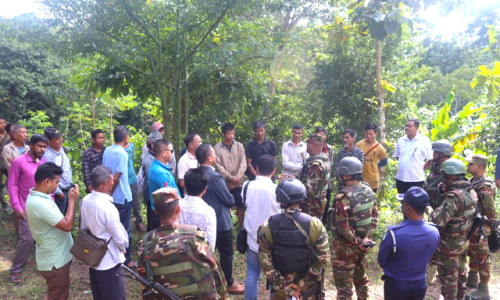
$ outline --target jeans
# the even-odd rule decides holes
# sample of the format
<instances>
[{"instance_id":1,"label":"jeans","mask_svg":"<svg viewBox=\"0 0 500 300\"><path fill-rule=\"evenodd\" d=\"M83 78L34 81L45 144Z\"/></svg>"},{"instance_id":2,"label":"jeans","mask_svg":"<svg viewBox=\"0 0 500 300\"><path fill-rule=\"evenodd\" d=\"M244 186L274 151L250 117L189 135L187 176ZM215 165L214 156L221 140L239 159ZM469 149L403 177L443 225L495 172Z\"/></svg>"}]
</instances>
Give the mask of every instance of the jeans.
<instances>
[{"instance_id":1,"label":"jeans","mask_svg":"<svg viewBox=\"0 0 500 300\"><path fill-rule=\"evenodd\" d=\"M258 285L258 281L260 277L261 269L259 261L259 257L258 253L248 249L247 252L247 270L245 282L245 300L256 300L257 298Z\"/></svg>"},{"instance_id":2,"label":"jeans","mask_svg":"<svg viewBox=\"0 0 500 300\"><path fill-rule=\"evenodd\" d=\"M384 299L389 300L419 300L424 299L426 292L427 287L425 278L420 280L414 281L406 281L394 279L389 277L385 277L384 288Z\"/></svg>"},{"instance_id":3,"label":"jeans","mask_svg":"<svg viewBox=\"0 0 500 300\"><path fill-rule=\"evenodd\" d=\"M131 260L131 250L132 240L131 223L131 219L132 201L129 202L128 203L126 199L124 204L113 203L117 209L119 213L120 221L123 226L127 232L128 233L129 241L129 245L126 249L125 257L125 261L124 264L128 264Z\"/></svg>"}]
</instances>

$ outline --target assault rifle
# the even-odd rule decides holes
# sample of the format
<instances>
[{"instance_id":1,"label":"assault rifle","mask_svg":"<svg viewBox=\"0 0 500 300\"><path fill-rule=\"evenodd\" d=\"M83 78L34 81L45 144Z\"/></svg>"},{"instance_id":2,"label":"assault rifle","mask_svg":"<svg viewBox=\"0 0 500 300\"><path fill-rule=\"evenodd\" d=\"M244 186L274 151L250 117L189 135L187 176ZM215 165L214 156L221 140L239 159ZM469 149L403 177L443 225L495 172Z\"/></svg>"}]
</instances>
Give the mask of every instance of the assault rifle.
<instances>
[{"instance_id":1,"label":"assault rifle","mask_svg":"<svg viewBox=\"0 0 500 300\"><path fill-rule=\"evenodd\" d=\"M118 276L122 276L132 278L140 283L145 286L146 290L143 294L143 299L158 299L177 300L181 300L178 296L170 290L164 286L156 282L147 280L131 269L122 263L120 268L116 274ZM124 270L128 272L126 274Z\"/></svg>"}]
</instances>

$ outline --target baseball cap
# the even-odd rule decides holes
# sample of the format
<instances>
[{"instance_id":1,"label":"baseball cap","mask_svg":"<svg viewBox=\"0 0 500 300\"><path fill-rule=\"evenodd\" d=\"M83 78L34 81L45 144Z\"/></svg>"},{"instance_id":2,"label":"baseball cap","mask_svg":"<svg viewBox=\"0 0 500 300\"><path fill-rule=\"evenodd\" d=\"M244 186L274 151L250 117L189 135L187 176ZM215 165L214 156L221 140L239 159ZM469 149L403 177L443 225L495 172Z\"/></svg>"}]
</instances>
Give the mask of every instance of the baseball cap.
<instances>
[{"instance_id":1,"label":"baseball cap","mask_svg":"<svg viewBox=\"0 0 500 300\"><path fill-rule=\"evenodd\" d=\"M52 127L48 127L44 129L44 134L49 140L52 139L56 139L60 138L63 134L56 129L57 128Z\"/></svg>"},{"instance_id":2,"label":"baseball cap","mask_svg":"<svg viewBox=\"0 0 500 300\"><path fill-rule=\"evenodd\" d=\"M404 195L401 199L400 195L402 194L400 194L396 197L398 201L403 201L414 207L424 208L430 204L429 201L429 197L426 191L424 190L420 187L411 187Z\"/></svg>"},{"instance_id":3,"label":"baseball cap","mask_svg":"<svg viewBox=\"0 0 500 300\"><path fill-rule=\"evenodd\" d=\"M151 130L154 131L158 131L163 128L164 128L164 125L160 122L154 122L151 127Z\"/></svg>"}]
</instances>

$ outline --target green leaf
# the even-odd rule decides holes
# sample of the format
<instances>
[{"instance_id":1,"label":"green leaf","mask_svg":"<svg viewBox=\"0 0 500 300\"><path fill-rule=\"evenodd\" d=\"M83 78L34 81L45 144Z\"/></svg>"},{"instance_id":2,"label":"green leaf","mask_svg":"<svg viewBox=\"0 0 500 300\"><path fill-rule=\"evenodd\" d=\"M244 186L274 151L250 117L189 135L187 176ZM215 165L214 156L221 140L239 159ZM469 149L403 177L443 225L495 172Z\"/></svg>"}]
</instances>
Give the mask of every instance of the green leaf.
<instances>
[{"instance_id":1,"label":"green leaf","mask_svg":"<svg viewBox=\"0 0 500 300\"><path fill-rule=\"evenodd\" d=\"M387 35L387 32L385 31L383 23L377 23L373 22L368 25L370 35L377 40L381 41L384 40Z\"/></svg>"}]
</instances>

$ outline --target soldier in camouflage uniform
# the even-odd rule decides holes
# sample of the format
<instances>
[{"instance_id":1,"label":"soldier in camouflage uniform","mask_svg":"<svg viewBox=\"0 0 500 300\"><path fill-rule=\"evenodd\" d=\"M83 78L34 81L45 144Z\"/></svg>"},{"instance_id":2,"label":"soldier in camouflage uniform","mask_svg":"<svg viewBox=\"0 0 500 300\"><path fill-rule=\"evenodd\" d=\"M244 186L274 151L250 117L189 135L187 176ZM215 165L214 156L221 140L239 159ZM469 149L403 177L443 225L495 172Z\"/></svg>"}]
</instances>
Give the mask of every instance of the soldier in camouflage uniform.
<instances>
[{"instance_id":1,"label":"soldier in camouflage uniform","mask_svg":"<svg viewBox=\"0 0 500 300\"><path fill-rule=\"evenodd\" d=\"M351 299L353 295L352 286L354 282L358 299L368 299L368 278L365 273L366 269L365 253L375 244L370 240L378 222L378 212L375 194L370 186L361 182L362 172L362 163L355 157L346 157L340 160L338 168L343 187L341 191L336 195L331 211L332 221L332 263L333 275L337 291L337 299Z\"/></svg>"},{"instance_id":2,"label":"soldier in camouflage uniform","mask_svg":"<svg viewBox=\"0 0 500 300\"><path fill-rule=\"evenodd\" d=\"M333 165L334 167L334 151L332 146L326 142L327 140L327 132L325 128L321 126L315 127L315 135L322 136L325 142L324 147L323 145L322 151L327 157L330 163L330 177L328 181L328 185L326 195L326 204L324 212L321 220L326 227L327 221L327 213L331 206L331 195L333 184L333 179L335 175Z\"/></svg>"},{"instance_id":3,"label":"soldier in camouflage uniform","mask_svg":"<svg viewBox=\"0 0 500 300\"><path fill-rule=\"evenodd\" d=\"M440 140L432 143L433 159L428 161L424 167L425 169L430 163L430 172L422 188L428 193L430 205L433 211L442 205L442 194L440 188L444 182L444 174L440 170L441 164L451 157L453 145L446 140ZM437 271L436 266L436 257L435 254L428 266L427 279L428 282L432 282L434 279Z\"/></svg>"},{"instance_id":4,"label":"soldier in camouflage uniform","mask_svg":"<svg viewBox=\"0 0 500 300\"><path fill-rule=\"evenodd\" d=\"M438 186L440 183L444 183L444 174L440 170L440 165L451 157L453 147L449 141L445 140L439 140L432 144L433 155L433 159L429 161L430 165L430 172L424 184L423 189L428 193L429 197L430 205L434 210L441 206L442 202L442 197L441 192Z\"/></svg>"},{"instance_id":5,"label":"soldier in camouflage uniform","mask_svg":"<svg viewBox=\"0 0 500 300\"><path fill-rule=\"evenodd\" d=\"M307 151L310 156L306 160L299 178L306 187L307 191L307 199L301 203L301 208L302 212L321 219L326 205L326 196L330 175L330 162L326 154L322 152L325 142L322 136L318 135L311 135L307 141Z\"/></svg>"},{"instance_id":6,"label":"soldier in camouflage uniform","mask_svg":"<svg viewBox=\"0 0 500 300\"><path fill-rule=\"evenodd\" d=\"M442 205L433 212L430 219L438 226L440 232L441 238L436 254L438 273L438 277L441 284L441 293L445 300L450 299L462 299L466 291L466 253L468 246L467 234L470 230L472 225L472 221L475 211L475 202L468 190L472 189L469 182L465 177L465 166L463 162L457 159L450 158L441 165L441 170L445 175L444 199Z\"/></svg>"},{"instance_id":7,"label":"soldier in camouflage uniform","mask_svg":"<svg viewBox=\"0 0 500 300\"><path fill-rule=\"evenodd\" d=\"M297 179L289 179L280 182L276 190L276 198L286 212L270 217L259 230L258 235L260 265L269 282L272 286L272 299L287 299L294 296L298 299L324 299L323 283L324 279L324 269L330 260L330 253L328 247L328 236L325 228L319 219L300 212L299 205L306 197L306 190L303 184Z\"/></svg>"},{"instance_id":8,"label":"soldier in camouflage uniform","mask_svg":"<svg viewBox=\"0 0 500 300\"><path fill-rule=\"evenodd\" d=\"M182 299L226 299L226 282L215 255L208 243L204 232L196 226L186 225L180 225L178 220L180 212L179 199L176 189L168 188L163 188L152 193L153 197L155 208L161 219L161 225L158 229L148 232L145 236L144 240L139 242L138 256L139 260L138 273L150 280L161 283L172 291Z\"/></svg>"},{"instance_id":9,"label":"soldier in camouflage uniform","mask_svg":"<svg viewBox=\"0 0 500 300\"><path fill-rule=\"evenodd\" d=\"M488 237L491 233L491 228L497 225L497 220L495 206L495 195L496 193L495 184L493 180L484 176L485 170L489 159L483 155L478 154L473 156L468 160L467 172L474 176L470 179L473 188L477 195L477 203L476 208L478 213L469 240L470 244L467 254L469 257L469 271L467 281L467 286L478 289L471 294L471 299L490 299L489 295L488 286L491 270L491 259L488 247Z\"/></svg>"}]
</instances>

